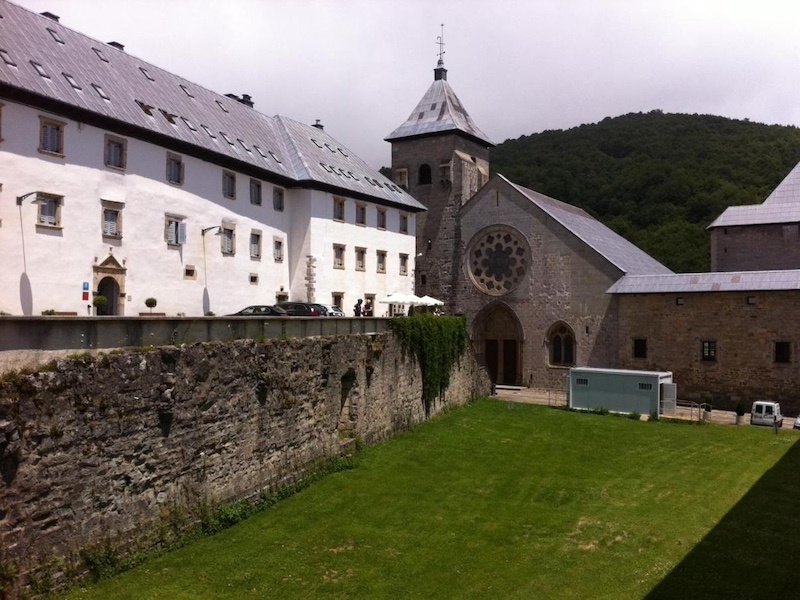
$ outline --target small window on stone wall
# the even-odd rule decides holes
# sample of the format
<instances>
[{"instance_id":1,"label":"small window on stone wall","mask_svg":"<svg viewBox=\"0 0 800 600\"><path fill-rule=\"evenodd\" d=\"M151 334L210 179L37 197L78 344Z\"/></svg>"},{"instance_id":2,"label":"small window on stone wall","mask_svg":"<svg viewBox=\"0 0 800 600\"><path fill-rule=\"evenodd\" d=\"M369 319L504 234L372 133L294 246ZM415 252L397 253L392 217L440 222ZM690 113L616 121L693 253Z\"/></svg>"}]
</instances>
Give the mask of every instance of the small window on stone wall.
<instances>
[{"instance_id":1,"label":"small window on stone wall","mask_svg":"<svg viewBox=\"0 0 800 600\"><path fill-rule=\"evenodd\" d=\"M637 338L633 340L633 358L640 358L642 359L647 358L647 340L643 338Z\"/></svg>"},{"instance_id":2,"label":"small window on stone wall","mask_svg":"<svg viewBox=\"0 0 800 600\"><path fill-rule=\"evenodd\" d=\"M774 345L774 363L791 363L791 343L787 341L776 341Z\"/></svg>"},{"instance_id":3,"label":"small window on stone wall","mask_svg":"<svg viewBox=\"0 0 800 600\"><path fill-rule=\"evenodd\" d=\"M432 180L432 175L430 166L428 164L424 164L420 166L418 174L418 184L431 184Z\"/></svg>"}]
</instances>

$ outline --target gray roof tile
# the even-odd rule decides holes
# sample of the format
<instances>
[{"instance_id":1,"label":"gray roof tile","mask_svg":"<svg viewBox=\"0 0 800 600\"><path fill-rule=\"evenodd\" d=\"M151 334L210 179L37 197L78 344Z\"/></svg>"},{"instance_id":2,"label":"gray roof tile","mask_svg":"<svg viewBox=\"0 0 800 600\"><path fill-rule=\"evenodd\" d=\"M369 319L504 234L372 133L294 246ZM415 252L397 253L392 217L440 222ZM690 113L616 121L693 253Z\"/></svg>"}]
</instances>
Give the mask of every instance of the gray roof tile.
<instances>
[{"instance_id":1,"label":"gray roof tile","mask_svg":"<svg viewBox=\"0 0 800 600\"><path fill-rule=\"evenodd\" d=\"M444 78L435 80L431 85L407 120L385 138L388 141L450 131L460 132L489 146L494 146L490 138L477 127L446 80Z\"/></svg>"},{"instance_id":2,"label":"gray roof tile","mask_svg":"<svg viewBox=\"0 0 800 600\"><path fill-rule=\"evenodd\" d=\"M607 290L608 293L617 294L672 293L707 292L725 292L795 290L800 289L800 270L720 272L685 274L626 276L619 280Z\"/></svg>"},{"instance_id":3,"label":"gray roof tile","mask_svg":"<svg viewBox=\"0 0 800 600\"><path fill-rule=\"evenodd\" d=\"M642 275L647 274L672 274L672 271L581 209L512 183L502 175L498 175L577 237L626 274Z\"/></svg>"},{"instance_id":4,"label":"gray roof tile","mask_svg":"<svg viewBox=\"0 0 800 600\"><path fill-rule=\"evenodd\" d=\"M111 46L88 37L46 17L38 15L4 0L0 0L0 49L7 51L17 66L10 66L0 59L0 91L16 88L112 119L118 122L189 144L194 147L242 162L280 177L315 185L335 186L343 193L354 192L413 211L424 210L423 206L351 152L335 156L337 168L353 173L358 179L329 173L320 167L315 169L308 159L315 154L308 151L311 137L317 136L336 148L344 148L338 141L315 128L281 117L269 117L238 101L216 93ZM38 74L31 61L41 64L50 77L45 78ZM90 84L99 84L110 99L105 101ZM62 73L70 74L82 89L75 90ZM137 100L154 108L150 116L137 104ZM55 31L64 43L58 43L47 29ZM234 144L228 144L222 136L223 132ZM163 114L174 115L174 124ZM94 49L98 49L107 62L101 59ZM209 135L202 126L207 127L215 137ZM244 141L249 151L239 143L240 139ZM369 179L381 184L371 185ZM193 131L185 121L195 126Z\"/></svg>"},{"instance_id":5,"label":"gray roof tile","mask_svg":"<svg viewBox=\"0 0 800 600\"><path fill-rule=\"evenodd\" d=\"M722 214L709 225L708 229L719 227L772 224L793 223L800 223L800 163L798 163L782 181L761 204L728 207Z\"/></svg>"}]
</instances>

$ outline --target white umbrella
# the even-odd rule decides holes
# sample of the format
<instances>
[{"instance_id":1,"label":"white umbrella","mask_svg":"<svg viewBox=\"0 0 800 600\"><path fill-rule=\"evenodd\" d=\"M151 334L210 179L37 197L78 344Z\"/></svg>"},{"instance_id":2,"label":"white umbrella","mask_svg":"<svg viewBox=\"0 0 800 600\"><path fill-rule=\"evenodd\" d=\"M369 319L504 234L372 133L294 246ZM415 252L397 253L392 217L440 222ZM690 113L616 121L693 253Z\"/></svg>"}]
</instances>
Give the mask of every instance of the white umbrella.
<instances>
[{"instance_id":1,"label":"white umbrella","mask_svg":"<svg viewBox=\"0 0 800 600\"><path fill-rule=\"evenodd\" d=\"M443 306L444 302L430 296L426 295L419 299L419 304L425 306Z\"/></svg>"},{"instance_id":2,"label":"white umbrella","mask_svg":"<svg viewBox=\"0 0 800 600\"><path fill-rule=\"evenodd\" d=\"M416 296L412 294L393 293L385 298L378 301L378 302L388 304L402 304L400 305L409 304L419 304L421 299Z\"/></svg>"}]
</instances>

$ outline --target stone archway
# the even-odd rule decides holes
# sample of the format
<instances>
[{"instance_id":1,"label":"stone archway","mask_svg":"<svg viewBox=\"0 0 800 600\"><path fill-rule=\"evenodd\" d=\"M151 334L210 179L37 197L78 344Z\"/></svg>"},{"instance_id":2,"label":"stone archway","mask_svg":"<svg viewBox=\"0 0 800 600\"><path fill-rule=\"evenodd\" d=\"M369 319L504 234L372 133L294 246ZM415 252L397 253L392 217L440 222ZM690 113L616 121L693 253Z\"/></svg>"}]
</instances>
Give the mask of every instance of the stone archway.
<instances>
[{"instance_id":1,"label":"stone archway","mask_svg":"<svg viewBox=\"0 0 800 600\"><path fill-rule=\"evenodd\" d=\"M476 352L488 371L493 383L505 385L522 385L522 367L524 338L521 325L517 316L508 306L500 302L494 302L483 308L477 315L473 324L473 343Z\"/></svg>"},{"instance_id":2,"label":"stone archway","mask_svg":"<svg viewBox=\"0 0 800 600\"><path fill-rule=\"evenodd\" d=\"M123 316L126 297L125 286L126 268L115 259L110 253L102 262L93 266L93 287L97 295L104 295L108 301L107 305L97 312L101 315L114 315Z\"/></svg>"}]
</instances>

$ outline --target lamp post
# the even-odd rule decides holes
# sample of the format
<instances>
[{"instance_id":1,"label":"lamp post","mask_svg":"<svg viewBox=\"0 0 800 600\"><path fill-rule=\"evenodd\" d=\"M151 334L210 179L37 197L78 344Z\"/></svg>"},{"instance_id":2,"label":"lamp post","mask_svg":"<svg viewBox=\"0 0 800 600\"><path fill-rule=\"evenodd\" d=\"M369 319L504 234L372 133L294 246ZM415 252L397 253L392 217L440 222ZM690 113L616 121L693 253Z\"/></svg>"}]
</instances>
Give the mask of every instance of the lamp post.
<instances>
[{"instance_id":1,"label":"lamp post","mask_svg":"<svg viewBox=\"0 0 800 600\"><path fill-rule=\"evenodd\" d=\"M217 225L204 228L201 229L201 234L203 242L203 255L204 277L204 305L207 304L204 308L204 314L210 310L210 299L206 300L209 297L207 285L207 271L206 254L205 237L208 232L215 229L218 231L214 234L216 235L220 234L222 227L221 225Z\"/></svg>"},{"instance_id":2,"label":"lamp post","mask_svg":"<svg viewBox=\"0 0 800 600\"><path fill-rule=\"evenodd\" d=\"M40 192L36 191L32 191L34 192L27 193L16 197L16 202L17 206L21 206L22 202L27 198L33 195L36 195Z\"/></svg>"}]
</instances>

